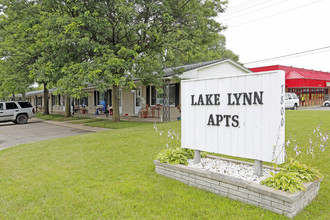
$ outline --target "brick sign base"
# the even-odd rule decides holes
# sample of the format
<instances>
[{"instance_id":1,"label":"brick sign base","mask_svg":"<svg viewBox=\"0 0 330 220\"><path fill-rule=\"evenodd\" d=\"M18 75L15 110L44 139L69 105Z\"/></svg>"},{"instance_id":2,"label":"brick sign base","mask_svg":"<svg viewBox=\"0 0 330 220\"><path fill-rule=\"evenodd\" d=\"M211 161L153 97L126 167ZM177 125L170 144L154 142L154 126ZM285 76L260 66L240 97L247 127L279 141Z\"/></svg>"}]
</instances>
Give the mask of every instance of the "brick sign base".
<instances>
[{"instance_id":1,"label":"brick sign base","mask_svg":"<svg viewBox=\"0 0 330 220\"><path fill-rule=\"evenodd\" d=\"M300 191L293 193L285 192L280 190L276 190L272 188L254 183L248 182L241 179L198 169L182 165L176 165L161 163L158 161L154 161L156 173L176 180L188 185L214 193L218 195L226 197L263 208L279 214L285 215L287 217L292 218L312 201L318 193L320 186L320 181L311 182L305 184L306 188L306 191Z\"/></svg>"}]
</instances>

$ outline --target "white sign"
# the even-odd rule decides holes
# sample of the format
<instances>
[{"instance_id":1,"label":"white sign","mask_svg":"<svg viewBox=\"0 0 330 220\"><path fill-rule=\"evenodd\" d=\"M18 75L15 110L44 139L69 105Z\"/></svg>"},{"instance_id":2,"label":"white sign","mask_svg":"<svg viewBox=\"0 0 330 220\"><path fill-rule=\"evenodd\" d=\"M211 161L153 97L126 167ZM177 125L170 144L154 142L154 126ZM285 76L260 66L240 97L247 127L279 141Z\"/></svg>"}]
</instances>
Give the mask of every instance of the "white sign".
<instances>
[{"instance_id":1,"label":"white sign","mask_svg":"<svg viewBox=\"0 0 330 220\"><path fill-rule=\"evenodd\" d=\"M330 82L326 82L326 86L329 87L330 87Z\"/></svg>"},{"instance_id":2,"label":"white sign","mask_svg":"<svg viewBox=\"0 0 330 220\"><path fill-rule=\"evenodd\" d=\"M216 78L189 80L183 80L181 89L182 111L181 121L182 133L182 147L198 150L271 162L284 163L284 152L283 148L285 140L285 107L284 103L285 89L285 75L284 71L273 71L271 72L257 73L235 76Z\"/></svg>"}]
</instances>

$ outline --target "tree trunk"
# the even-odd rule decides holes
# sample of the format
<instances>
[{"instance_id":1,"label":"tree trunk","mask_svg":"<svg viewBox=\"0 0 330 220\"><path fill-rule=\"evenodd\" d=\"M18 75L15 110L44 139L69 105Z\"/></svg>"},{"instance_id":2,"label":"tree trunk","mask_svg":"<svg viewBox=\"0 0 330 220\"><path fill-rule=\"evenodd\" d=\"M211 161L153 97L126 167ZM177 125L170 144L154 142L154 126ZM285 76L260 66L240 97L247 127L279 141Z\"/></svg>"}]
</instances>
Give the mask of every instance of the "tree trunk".
<instances>
[{"instance_id":1,"label":"tree trunk","mask_svg":"<svg viewBox=\"0 0 330 220\"><path fill-rule=\"evenodd\" d=\"M12 101L15 101L15 95L16 94L12 93Z\"/></svg>"},{"instance_id":2,"label":"tree trunk","mask_svg":"<svg viewBox=\"0 0 330 220\"><path fill-rule=\"evenodd\" d=\"M43 115L49 115L49 100L48 102L49 96L49 92L47 88L47 83L42 84L44 85L44 95L43 104L44 102L43 109Z\"/></svg>"},{"instance_id":3,"label":"tree trunk","mask_svg":"<svg viewBox=\"0 0 330 220\"><path fill-rule=\"evenodd\" d=\"M65 113L64 117L66 118L71 117L71 106L70 97L71 96L67 95L65 97Z\"/></svg>"},{"instance_id":4,"label":"tree trunk","mask_svg":"<svg viewBox=\"0 0 330 220\"><path fill-rule=\"evenodd\" d=\"M113 96L112 100L113 112L113 122L119 122L120 120L119 103L119 86L115 85L113 85L113 90L112 88Z\"/></svg>"}]
</instances>

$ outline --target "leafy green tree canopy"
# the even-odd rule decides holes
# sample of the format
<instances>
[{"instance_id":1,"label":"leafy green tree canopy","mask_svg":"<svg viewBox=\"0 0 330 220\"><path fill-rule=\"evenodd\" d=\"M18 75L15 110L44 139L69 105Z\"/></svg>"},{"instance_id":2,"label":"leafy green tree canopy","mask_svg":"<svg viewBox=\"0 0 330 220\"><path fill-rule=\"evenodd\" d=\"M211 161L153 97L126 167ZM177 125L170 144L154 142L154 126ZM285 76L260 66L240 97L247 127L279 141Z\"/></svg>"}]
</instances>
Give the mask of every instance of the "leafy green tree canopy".
<instances>
[{"instance_id":1,"label":"leafy green tree canopy","mask_svg":"<svg viewBox=\"0 0 330 220\"><path fill-rule=\"evenodd\" d=\"M13 30L13 36L19 32L18 39L26 43L28 58L27 66L34 80L44 84L45 89L49 85L56 86L61 92L68 96L79 96L83 88L90 84L95 85L101 92L112 86L113 90L113 101L114 121L119 121L119 86L126 86L134 87L133 79L138 78L144 83L152 83L157 84L162 77L162 68L183 64L227 57L238 59L235 54L224 48L225 38L219 33L225 28L213 19L225 10L227 1L219 0L86 0L79 1L75 0L0 0L1 5L8 17L1 20L2 28ZM2 33L3 38L10 48L14 48L14 44ZM23 51L23 47L19 51Z\"/></svg>"}]
</instances>

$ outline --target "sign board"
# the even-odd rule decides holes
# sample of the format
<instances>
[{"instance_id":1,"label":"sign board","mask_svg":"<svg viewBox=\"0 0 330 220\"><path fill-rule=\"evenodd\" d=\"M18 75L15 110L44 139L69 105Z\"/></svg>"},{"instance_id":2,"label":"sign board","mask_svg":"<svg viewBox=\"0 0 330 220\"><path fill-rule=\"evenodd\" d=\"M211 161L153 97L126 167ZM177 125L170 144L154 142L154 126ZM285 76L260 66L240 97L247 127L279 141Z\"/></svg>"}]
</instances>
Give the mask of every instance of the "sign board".
<instances>
[{"instance_id":1,"label":"sign board","mask_svg":"<svg viewBox=\"0 0 330 220\"><path fill-rule=\"evenodd\" d=\"M181 90L181 123L182 147L191 149L217 153L270 162L284 163L285 121L285 78L284 71L271 71L273 72L253 73L244 75L181 81L182 85Z\"/></svg>"},{"instance_id":2,"label":"sign board","mask_svg":"<svg viewBox=\"0 0 330 220\"><path fill-rule=\"evenodd\" d=\"M330 82L326 82L326 86L329 87L330 87Z\"/></svg>"}]
</instances>

